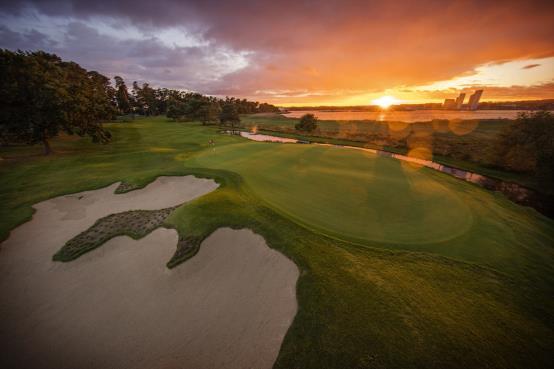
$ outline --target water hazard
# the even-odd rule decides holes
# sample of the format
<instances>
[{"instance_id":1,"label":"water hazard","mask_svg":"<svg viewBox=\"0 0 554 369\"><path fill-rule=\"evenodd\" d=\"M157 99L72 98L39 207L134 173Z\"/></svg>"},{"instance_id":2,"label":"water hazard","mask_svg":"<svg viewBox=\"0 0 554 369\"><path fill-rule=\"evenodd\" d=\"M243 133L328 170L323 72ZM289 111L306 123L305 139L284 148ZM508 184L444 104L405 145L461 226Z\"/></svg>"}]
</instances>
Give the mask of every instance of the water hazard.
<instances>
[{"instance_id":1,"label":"water hazard","mask_svg":"<svg viewBox=\"0 0 554 369\"><path fill-rule=\"evenodd\" d=\"M341 120L345 121L356 120L391 121L399 121L408 123L430 121L437 119L444 119L448 120L459 119L465 120L474 119L515 119L519 113L524 112L523 110L480 110L474 111L432 110L395 111L313 111L305 110L307 111L292 111L282 115L292 118L298 118L308 113L311 113L321 120Z\"/></svg>"}]
</instances>

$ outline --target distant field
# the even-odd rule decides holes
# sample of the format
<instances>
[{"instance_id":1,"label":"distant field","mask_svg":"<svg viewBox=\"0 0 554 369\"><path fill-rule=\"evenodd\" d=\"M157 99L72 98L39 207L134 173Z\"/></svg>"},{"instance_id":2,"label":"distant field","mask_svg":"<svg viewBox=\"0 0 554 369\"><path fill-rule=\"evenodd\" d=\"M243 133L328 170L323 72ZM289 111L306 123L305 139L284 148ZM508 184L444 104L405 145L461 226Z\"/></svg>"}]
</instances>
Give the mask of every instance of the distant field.
<instances>
[{"instance_id":1,"label":"distant field","mask_svg":"<svg viewBox=\"0 0 554 369\"><path fill-rule=\"evenodd\" d=\"M32 216L31 204L62 194L101 187L120 180L137 185L144 185L159 175L195 174L216 179L222 186L215 191L180 207L170 217L169 224L195 239L202 239L219 227L249 228L262 235L270 246L284 253L297 264L301 272L297 285L298 313L285 339L275 368L547 368L551 365L554 340L554 222L531 209L515 205L501 196L432 170L408 167L395 160L348 149L304 145L260 143L218 133L218 129L194 123L174 123L160 117L107 125L115 137L111 144L98 146L81 139L63 138L52 142L57 153L53 157L30 156L41 148L4 148L0 150L0 203L0 237L6 237L9 230ZM292 124L273 117L244 118L247 124ZM474 132L486 135L490 125ZM207 145L212 138L216 147Z\"/></svg>"},{"instance_id":2,"label":"distant field","mask_svg":"<svg viewBox=\"0 0 554 369\"><path fill-rule=\"evenodd\" d=\"M491 119L513 119L517 118L518 114L526 110L490 110L486 109L472 110L455 110L433 109L409 110L383 109L375 110L365 110L355 109L349 110L337 109L321 109L314 110L307 109L303 110L291 110L283 115L293 118L299 118L303 115L309 113L313 114L321 120L350 120L399 121L411 123L414 122L423 122L441 119L450 120L456 119L460 120Z\"/></svg>"},{"instance_id":3,"label":"distant field","mask_svg":"<svg viewBox=\"0 0 554 369\"><path fill-rule=\"evenodd\" d=\"M496 140L501 132L512 121L504 119L484 120L438 121L420 123L384 122L355 120L351 121L340 121L322 120L318 122L319 126L317 130L309 134L299 132L293 128L299 119L289 118L279 114L255 114L241 116L243 126L250 130L257 130L270 134L282 135L314 141L357 146L371 147L404 154L408 153L412 146L424 146L433 152L433 161L486 175L503 180L511 181L549 193L550 189L539 188L534 178L530 174L504 171L491 165L492 155Z\"/></svg>"},{"instance_id":4,"label":"distant field","mask_svg":"<svg viewBox=\"0 0 554 369\"><path fill-rule=\"evenodd\" d=\"M401 137L409 132L410 128L419 127L423 130L425 128L430 132L461 137L469 135L479 139L489 139L498 134L503 127L511 122L507 119L487 119L485 120L458 120L453 123L443 120L439 120L432 122L421 123L387 122L382 122L370 120L319 120L320 133L335 134L339 136L363 136L369 134L397 134L397 137ZM294 129L294 125L298 122L298 118L289 118L280 114L269 113L241 115L242 124L248 127L252 127L272 129Z\"/></svg>"},{"instance_id":5,"label":"distant field","mask_svg":"<svg viewBox=\"0 0 554 369\"><path fill-rule=\"evenodd\" d=\"M311 134L318 136L368 142L379 146L408 149L415 140L423 141L437 154L457 155L462 159L470 159L479 155L485 155L491 147L503 128L509 124L509 120L502 119L498 120L435 121L424 123L385 122L369 121L338 121L322 120L318 122L319 128ZM258 115L244 115L241 120L244 126L251 129L263 129L280 131L288 133L299 133L293 128L299 119L287 118L278 114L268 115L270 114Z\"/></svg>"}]
</instances>

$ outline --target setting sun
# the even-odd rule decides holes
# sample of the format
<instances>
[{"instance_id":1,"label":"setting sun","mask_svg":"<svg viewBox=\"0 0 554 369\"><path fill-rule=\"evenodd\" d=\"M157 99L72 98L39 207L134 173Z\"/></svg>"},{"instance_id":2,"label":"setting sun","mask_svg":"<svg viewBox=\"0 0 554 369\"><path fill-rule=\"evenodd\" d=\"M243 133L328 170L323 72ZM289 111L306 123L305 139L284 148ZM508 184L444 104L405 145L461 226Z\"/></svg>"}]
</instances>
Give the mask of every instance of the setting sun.
<instances>
[{"instance_id":1,"label":"setting sun","mask_svg":"<svg viewBox=\"0 0 554 369\"><path fill-rule=\"evenodd\" d=\"M554 359L554 64L554 0L319 0L125 0L0 0L0 319L0 369L193 368L243 369L350 368L549 369Z\"/></svg>"},{"instance_id":2,"label":"setting sun","mask_svg":"<svg viewBox=\"0 0 554 369\"><path fill-rule=\"evenodd\" d=\"M392 105L400 103L400 101L399 100L392 96L383 96L379 98L372 100L372 104L377 105L384 109L388 108Z\"/></svg>"}]
</instances>

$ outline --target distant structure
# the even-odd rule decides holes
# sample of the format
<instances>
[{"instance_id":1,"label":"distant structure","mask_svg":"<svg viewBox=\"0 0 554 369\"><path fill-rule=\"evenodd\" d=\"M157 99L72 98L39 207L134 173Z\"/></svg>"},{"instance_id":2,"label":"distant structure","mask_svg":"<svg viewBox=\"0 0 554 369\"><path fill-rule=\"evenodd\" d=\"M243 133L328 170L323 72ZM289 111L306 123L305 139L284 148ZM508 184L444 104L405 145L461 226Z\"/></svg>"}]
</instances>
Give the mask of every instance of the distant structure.
<instances>
[{"instance_id":1,"label":"distant structure","mask_svg":"<svg viewBox=\"0 0 554 369\"><path fill-rule=\"evenodd\" d=\"M456 101L453 99L445 99L444 103L443 104L443 108L446 109L451 110L456 108Z\"/></svg>"},{"instance_id":2,"label":"distant structure","mask_svg":"<svg viewBox=\"0 0 554 369\"><path fill-rule=\"evenodd\" d=\"M458 110L462 109L463 104L466 94L464 93L460 93L460 94L456 100L456 109Z\"/></svg>"},{"instance_id":3,"label":"distant structure","mask_svg":"<svg viewBox=\"0 0 554 369\"><path fill-rule=\"evenodd\" d=\"M469 110L476 110L478 107L479 102L483 92L483 90L477 90L470 96L469 100L468 105Z\"/></svg>"},{"instance_id":4,"label":"distant structure","mask_svg":"<svg viewBox=\"0 0 554 369\"><path fill-rule=\"evenodd\" d=\"M459 110L462 108L466 93L460 93L460 95L455 99L445 99L444 103L443 104L443 108L449 110Z\"/></svg>"},{"instance_id":5,"label":"distant structure","mask_svg":"<svg viewBox=\"0 0 554 369\"><path fill-rule=\"evenodd\" d=\"M445 99L443 105L442 104L443 109L448 110L459 110L463 109L464 100L466 96L466 93L460 93L456 99L448 99L450 98ZM483 92L483 90L477 90L470 96L468 104L467 109L472 110L476 110Z\"/></svg>"}]
</instances>

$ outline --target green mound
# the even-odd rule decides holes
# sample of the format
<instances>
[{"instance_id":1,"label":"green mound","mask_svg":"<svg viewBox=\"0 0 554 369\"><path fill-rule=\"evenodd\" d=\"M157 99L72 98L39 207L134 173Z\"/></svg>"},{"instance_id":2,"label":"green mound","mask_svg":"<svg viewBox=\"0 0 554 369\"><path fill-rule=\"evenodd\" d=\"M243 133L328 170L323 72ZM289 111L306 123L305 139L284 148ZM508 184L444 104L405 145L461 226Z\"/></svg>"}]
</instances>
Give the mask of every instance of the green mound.
<instances>
[{"instance_id":1,"label":"green mound","mask_svg":"<svg viewBox=\"0 0 554 369\"><path fill-rule=\"evenodd\" d=\"M334 147L307 145L286 145L259 143L246 143L242 145L229 145L218 150L205 152L195 157L194 165L235 171L244 176L247 182L256 193L275 208L304 224L328 235L348 240L411 244L445 241L459 236L468 230L472 223L472 214L459 195L456 186L446 184L431 174L429 169L415 168L393 159L381 157L371 153Z\"/></svg>"}]
</instances>

